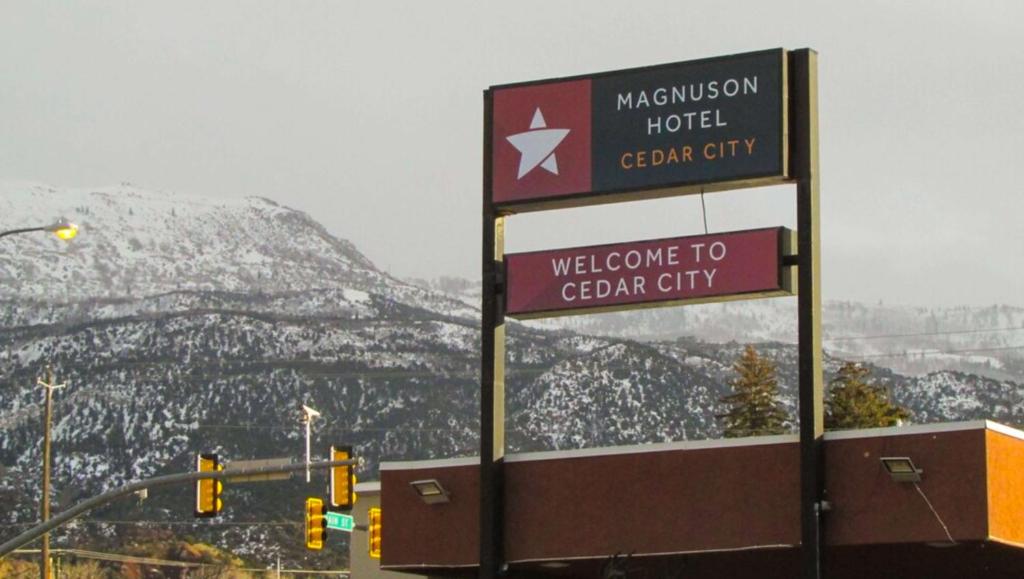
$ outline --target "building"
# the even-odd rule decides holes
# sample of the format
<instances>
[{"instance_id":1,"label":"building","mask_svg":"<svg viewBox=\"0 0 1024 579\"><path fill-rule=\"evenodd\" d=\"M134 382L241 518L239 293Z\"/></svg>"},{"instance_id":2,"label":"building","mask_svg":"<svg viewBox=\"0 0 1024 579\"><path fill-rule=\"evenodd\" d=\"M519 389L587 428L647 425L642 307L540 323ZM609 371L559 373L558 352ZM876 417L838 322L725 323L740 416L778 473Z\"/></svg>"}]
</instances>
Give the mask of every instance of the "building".
<instances>
[{"instance_id":1,"label":"building","mask_svg":"<svg viewBox=\"0 0 1024 579\"><path fill-rule=\"evenodd\" d=\"M510 455L505 460L505 551L509 577L574 577L598 579L614 568L636 578L790 578L800 576L799 443L795 435L687 442ZM828 433L825 440L826 484L829 509L825 514L825 578L834 579L873 577L1024 577L1024 433L986 420ZM443 577L475 576L478 562L478 458L388 463L381 465L380 497L383 511L383 553L380 570ZM425 502L409 483L433 479L447 492L447 502ZM881 458L909 458L921 473L890 474ZM364 578L353 558L353 578ZM360 491L360 512L365 516L364 491Z\"/></svg>"}]
</instances>

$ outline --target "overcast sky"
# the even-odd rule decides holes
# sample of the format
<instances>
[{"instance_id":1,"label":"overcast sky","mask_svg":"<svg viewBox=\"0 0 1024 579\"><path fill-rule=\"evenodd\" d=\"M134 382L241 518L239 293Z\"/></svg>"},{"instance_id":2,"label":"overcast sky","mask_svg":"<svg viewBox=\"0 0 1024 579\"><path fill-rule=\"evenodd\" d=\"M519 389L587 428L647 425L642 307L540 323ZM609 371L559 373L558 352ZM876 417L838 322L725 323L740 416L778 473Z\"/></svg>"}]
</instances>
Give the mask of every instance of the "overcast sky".
<instances>
[{"instance_id":1,"label":"overcast sky","mask_svg":"<svg viewBox=\"0 0 1024 579\"><path fill-rule=\"evenodd\" d=\"M819 51L824 298L927 305L1024 305L1024 115L1024 1L961 2L917 1L770 2L766 1L388 2L323 1L319 2L33 2L0 0L0 180L31 180L72 188L130 182L149 188L213 197L260 195L308 212L336 235L352 240L383 269L401 277L479 276L483 88L490 85L611 70L771 48L813 48ZM699 198L687 198L513 217L507 225L510 251L703 233ZM777 187L707 195L708 226L714 231L795 223L792 187Z\"/></svg>"}]
</instances>

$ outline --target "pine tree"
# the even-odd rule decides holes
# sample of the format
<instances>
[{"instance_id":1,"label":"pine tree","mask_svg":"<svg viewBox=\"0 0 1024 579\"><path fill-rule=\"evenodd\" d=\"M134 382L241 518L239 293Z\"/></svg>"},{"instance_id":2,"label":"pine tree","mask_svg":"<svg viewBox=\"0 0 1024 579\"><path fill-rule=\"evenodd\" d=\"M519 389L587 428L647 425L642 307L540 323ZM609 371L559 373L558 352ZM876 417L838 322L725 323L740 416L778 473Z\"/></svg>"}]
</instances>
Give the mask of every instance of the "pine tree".
<instances>
[{"instance_id":1,"label":"pine tree","mask_svg":"<svg viewBox=\"0 0 1024 579\"><path fill-rule=\"evenodd\" d=\"M728 412L717 417L724 421L724 436L728 438L780 434L788 432L787 415L779 400L779 395L775 363L759 355L753 347L748 345L733 367L738 376L730 383L734 392L721 400L728 408Z\"/></svg>"},{"instance_id":2,"label":"pine tree","mask_svg":"<svg viewBox=\"0 0 1024 579\"><path fill-rule=\"evenodd\" d=\"M884 388L871 381L869 369L853 362L845 362L829 385L829 391L825 406L825 426L827 430L835 430L895 426L899 420L909 419L910 415L907 410L890 402Z\"/></svg>"}]
</instances>

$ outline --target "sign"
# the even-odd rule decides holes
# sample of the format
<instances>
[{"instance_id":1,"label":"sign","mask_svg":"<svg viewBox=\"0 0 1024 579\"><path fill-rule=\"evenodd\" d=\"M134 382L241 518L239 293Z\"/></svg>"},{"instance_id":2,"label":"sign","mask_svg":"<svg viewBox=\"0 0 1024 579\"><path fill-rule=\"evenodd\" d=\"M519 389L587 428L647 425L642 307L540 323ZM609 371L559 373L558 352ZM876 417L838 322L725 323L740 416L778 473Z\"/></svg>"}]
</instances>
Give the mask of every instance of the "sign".
<instances>
[{"instance_id":1,"label":"sign","mask_svg":"<svg viewBox=\"0 0 1024 579\"><path fill-rule=\"evenodd\" d=\"M505 255L508 282L507 313L511 317L532 318L581 313L748 298L791 295L793 269L782 266L782 257L789 254L794 243L793 232L784 227L717 234Z\"/></svg>"},{"instance_id":2,"label":"sign","mask_svg":"<svg viewBox=\"0 0 1024 579\"><path fill-rule=\"evenodd\" d=\"M231 470L240 469L264 468L271 469L292 464L291 458L272 458L268 459L246 460L232 462L231 468L226 471L229 475ZM272 472L230 477L228 481L232 483L255 482L262 482L280 480L286 480L291 478L291 472Z\"/></svg>"},{"instance_id":3,"label":"sign","mask_svg":"<svg viewBox=\"0 0 1024 579\"><path fill-rule=\"evenodd\" d=\"M592 75L588 77L492 87L491 133L492 163L491 189L494 204L510 212L648 198L652 197L782 182L787 177L786 52L780 49Z\"/></svg>"},{"instance_id":4,"label":"sign","mask_svg":"<svg viewBox=\"0 0 1024 579\"><path fill-rule=\"evenodd\" d=\"M350 515L328 511L326 512L327 528L337 530L348 532L353 532L355 525L354 518Z\"/></svg>"}]
</instances>

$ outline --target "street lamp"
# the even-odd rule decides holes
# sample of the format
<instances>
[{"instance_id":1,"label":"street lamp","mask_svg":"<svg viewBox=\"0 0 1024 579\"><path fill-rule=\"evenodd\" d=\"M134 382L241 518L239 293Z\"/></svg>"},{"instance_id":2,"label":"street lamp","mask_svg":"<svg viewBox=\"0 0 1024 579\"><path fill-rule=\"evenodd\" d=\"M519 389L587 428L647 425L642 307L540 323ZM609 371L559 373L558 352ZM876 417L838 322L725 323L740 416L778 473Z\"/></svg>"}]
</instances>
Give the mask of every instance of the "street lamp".
<instances>
[{"instance_id":1,"label":"street lamp","mask_svg":"<svg viewBox=\"0 0 1024 579\"><path fill-rule=\"evenodd\" d=\"M46 389L44 427L43 474L41 505L41 518L44 523L49 519L50 453L50 438L53 390L58 389L64 386L55 384L52 369L47 368L47 381L38 380L38 384ZM0 232L0 237L18 234L42 231L52 233L62 240L70 240L77 236L78 230L77 225L65 219L60 219L52 224L46 226L14 229ZM49 534L45 533L42 538L41 559L41 566L40 570L42 579L49 579L50 575L49 554Z\"/></svg>"},{"instance_id":2,"label":"street lamp","mask_svg":"<svg viewBox=\"0 0 1024 579\"><path fill-rule=\"evenodd\" d=\"M74 238L78 232L78 226L72 222L62 219L50 225L41 227L24 228L5 231L0 232L0 237L17 234L41 231L52 233L62 240L69 240Z\"/></svg>"}]
</instances>

